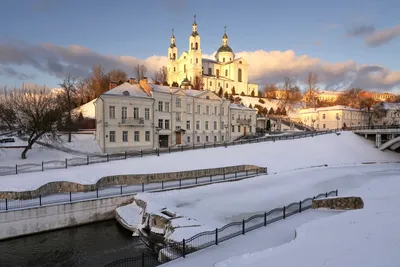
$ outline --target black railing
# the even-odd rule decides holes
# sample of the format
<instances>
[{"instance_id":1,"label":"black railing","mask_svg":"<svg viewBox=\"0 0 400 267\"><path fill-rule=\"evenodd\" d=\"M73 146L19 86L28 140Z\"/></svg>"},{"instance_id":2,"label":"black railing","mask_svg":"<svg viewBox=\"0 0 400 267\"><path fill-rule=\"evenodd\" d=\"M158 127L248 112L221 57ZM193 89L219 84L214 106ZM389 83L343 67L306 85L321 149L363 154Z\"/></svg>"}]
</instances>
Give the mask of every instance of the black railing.
<instances>
[{"instance_id":1,"label":"black railing","mask_svg":"<svg viewBox=\"0 0 400 267\"><path fill-rule=\"evenodd\" d=\"M123 185L106 188L98 189L96 191L82 192L71 192L48 195L41 195L37 198L21 200L9 199L0 199L0 211L7 211L19 209L26 209L34 207L42 207L40 206L77 202L91 200L101 198L114 197L118 196L135 194L141 192L177 188L185 187L195 185L207 184L227 180L231 180L248 178L260 175L265 175L268 173L259 173L258 170L246 170L248 171L237 172L226 174L205 176L201 176L191 179L183 179L163 181L147 184L143 183L134 185Z\"/></svg>"},{"instance_id":2,"label":"black railing","mask_svg":"<svg viewBox=\"0 0 400 267\"><path fill-rule=\"evenodd\" d=\"M127 151L118 153L84 157L71 158L67 158L63 160L43 161L40 163L33 163L21 164L13 166L0 166L0 176L16 174L20 173L37 172L55 169L65 169L76 166L88 165L98 163L102 163L117 160L124 160L124 159L141 157L149 155L155 155L159 156L162 154L166 154L191 150L202 149L217 147L224 147L245 144L263 142L296 139L332 133L335 131L329 130L321 131L310 133L309 131L302 134L279 136L270 136L251 139L243 139L236 141L228 142L208 143L192 145L171 147L157 149L153 149L133 151Z\"/></svg>"},{"instance_id":3,"label":"black railing","mask_svg":"<svg viewBox=\"0 0 400 267\"><path fill-rule=\"evenodd\" d=\"M344 130L353 131L362 130L366 130L383 129L400 129L400 125L372 125L370 126L360 126L348 127L344 128Z\"/></svg>"},{"instance_id":4,"label":"black railing","mask_svg":"<svg viewBox=\"0 0 400 267\"><path fill-rule=\"evenodd\" d=\"M199 233L190 238L177 242L170 242L159 251L158 258L167 261L174 260L178 258L184 257L188 254L220 243L237 236L244 235L248 232L266 226L270 224L289 217L307 210L311 208L313 199L326 198L330 196L338 196L338 190L333 191L320 194L311 198L307 198L301 201L292 203L281 208L276 208L265 213L257 214L239 222L232 222L218 229ZM148 253L141 256L122 259L106 265L104 267L133 267L146 266L151 267L159 265L158 262L153 265L142 265L149 262L156 257L154 254Z\"/></svg>"}]
</instances>

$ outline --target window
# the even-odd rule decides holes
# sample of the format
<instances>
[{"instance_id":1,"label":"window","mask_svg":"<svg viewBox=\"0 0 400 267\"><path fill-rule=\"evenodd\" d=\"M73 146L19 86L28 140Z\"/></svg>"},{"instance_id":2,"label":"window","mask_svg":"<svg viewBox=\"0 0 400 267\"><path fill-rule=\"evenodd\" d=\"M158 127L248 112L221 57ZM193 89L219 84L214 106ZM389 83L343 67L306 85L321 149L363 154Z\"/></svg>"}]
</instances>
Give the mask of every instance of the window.
<instances>
[{"instance_id":1,"label":"window","mask_svg":"<svg viewBox=\"0 0 400 267\"><path fill-rule=\"evenodd\" d=\"M187 121L186 124L186 129L189 130L190 130L191 126L191 125L190 121Z\"/></svg>"},{"instance_id":2,"label":"window","mask_svg":"<svg viewBox=\"0 0 400 267\"><path fill-rule=\"evenodd\" d=\"M219 77L219 69L217 69L216 72L216 76Z\"/></svg>"},{"instance_id":3,"label":"window","mask_svg":"<svg viewBox=\"0 0 400 267\"><path fill-rule=\"evenodd\" d=\"M116 135L115 137L115 131L110 131L109 134L109 141L112 142L116 142L116 137L115 139Z\"/></svg>"},{"instance_id":4,"label":"window","mask_svg":"<svg viewBox=\"0 0 400 267\"><path fill-rule=\"evenodd\" d=\"M249 115L249 120L252 120L252 115Z\"/></svg>"},{"instance_id":5,"label":"window","mask_svg":"<svg viewBox=\"0 0 400 267\"><path fill-rule=\"evenodd\" d=\"M158 127L161 129L163 129L163 119L159 119L158 122Z\"/></svg>"},{"instance_id":6,"label":"window","mask_svg":"<svg viewBox=\"0 0 400 267\"><path fill-rule=\"evenodd\" d=\"M206 114L209 115L210 111L210 107L208 106L206 106Z\"/></svg>"},{"instance_id":7,"label":"window","mask_svg":"<svg viewBox=\"0 0 400 267\"><path fill-rule=\"evenodd\" d=\"M135 142L139 142L140 140L140 132L138 131L134 131L134 140Z\"/></svg>"},{"instance_id":8,"label":"window","mask_svg":"<svg viewBox=\"0 0 400 267\"><path fill-rule=\"evenodd\" d=\"M206 138L206 142L209 142L209 136L207 134Z\"/></svg>"},{"instance_id":9,"label":"window","mask_svg":"<svg viewBox=\"0 0 400 267\"><path fill-rule=\"evenodd\" d=\"M224 142L224 135L221 136L221 141Z\"/></svg>"},{"instance_id":10,"label":"window","mask_svg":"<svg viewBox=\"0 0 400 267\"><path fill-rule=\"evenodd\" d=\"M201 106L199 105L197 105L197 114L200 114L201 112Z\"/></svg>"},{"instance_id":11,"label":"window","mask_svg":"<svg viewBox=\"0 0 400 267\"><path fill-rule=\"evenodd\" d=\"M176 71L176 67L175 66L173 70L174 70L175 73Z\"/></svg>"},{"instance_id":12,"label":"window","mask_svg":"<svg viewBox=\"0 0 400 267\"><path fill-rule=\"evenodd\" d=\"M223 130L224 128L224 121L221 121L220 126L221 126L220 129Z\"/></svg>"},{"instance_id":13,"label":"window","mask_svg":"<svg viewBox=\"0 0 400 267\"><path fill-rule=\"evenodd\" d=\"M177 112L176 115L176 121L178 122L182 121L181 112Z\"/></svg>"},{"instance_id":14,"label":"window","mask_svg":"<svg viewBox=\"0 0 400 267\"><path fill-rule=\"evenodd\" d=\"M196 130L200 130L200 121L196 121Z\"/></svg>"},{"instance_id":15,"label":"window","mask_svg":"<svg viewBox=\"0 0 400 267\"><path fill-rule=\"evenodd\" d=\"M225 58L223 58L223 62L225 62Z\"/></svg>"},{"instance_id":16,"label":"window","mask_svg":"<svg viewBox=\"0 0 400 267\"><path fill-rule=\"evenodd\" d=\"M191 139L190 141L190 136L187 136L187 143L190 143Z\"/></svg>"},{"instance_id":17,"label":"window","mask_svg":"<svg viewBox=\"0 0 400 267\"><path fill-rule=\"evenodd\" d=\"M122 134L122 141L124 142L128 142L128 131L123 131Z\"/></svg>"},{"instance_id":18,"label":"window","mask_svg":"<svg viewBox=\"0 0 400 267\"><path fill-rule=\"evenodd\" d=\"M214 142L217 142L217 136L215 134L214 138Z\"/></svg>"},{"instance_id":19,"label":"window","mask_svg":"<svg viewBox=\"0 0 400 267\"><path fill-rule=\"evenodd\" d=\"M149 108L145 108L145 120L150 120L150 109Z\"/></svg>"},{"instance_id":20,"label":"window","mask_svg":"<svg viewBox=\"0 0 400 267\"><path fill-rule=\"evenodd\" d=\"M217 114L218 109L216 105L214 108L214 115L218 115Z\"/></svg>"},{"instance_id":21,"label":"window","mask_svg":"<svg viewBox=\"0 0 400 267\"><path fill-rule=\"evenodd\" d=\"M170 103L169 102L165 102L165 112L169 112L170 111L169 106L170 108Z\"/></svg>"},{"instance_id":22,"label":"window","mask_svg":"<svg viewBox=\"0 0 400 267\"><path fill-rule=\"evenodd\" d=\"M228 88L228 83L226 83L226 88Z\"/></svg>"},{"instance_id":23,"label":"window","mask_svg":"<svg viewBox=\"0 0 400 267\"><path fill-rule=\"evenodd\" d=\"M180 130L181 128L181 126L177 126L176 125L175 130Z\"/></svg>"},{"instance_id":24,"label":"window","mask_svg":"<svg viewBox=\"0 0 400 267\"><path fill-rule=\"evenodd\" d=\"M165 121L165 129L170 129L170 121L171 120L167 119Z\"/></svg>"},{"instance_id":25,"label":"window","mask_svg":"<svg viewBox=\"0 0 400 267\"><path fill-rule=\"evenodd\" d=\"M121 112L122 110L121 115L122 120L126 120L127 116L127 107L122 107L122 108Z\"/></svg>"},{"instance_id":26,"label":"window","mask_svg":"<svg viewBox=\"0 0 400 267\"><path fill-rule=\"evenodd\" d=\"M115 119L115 106L109 106L109 118L111 119Z\"/></svg>"},{"instance_id":27,"label":"window","mask_svg":"<svg viewBox=\"0 0 400 267\"><path fill-rule=\"evenodd\" d=\"M323 119L325 119L325 114L323 114Z\"/></svg>"},{"instance_id":28,"label":"window","mask_svg":"<svg viewBox=\"0 0 400 267\"><path fill-rule=\"evenodd\" d=\"M252 130L252 126L249 126L249 131L251 134Z\"/></svg>"},{"instance_id":29,"label":"window","mask_svg":"<svg viewBox=\"0 0 400 267\"><path fill-rule=\"evenodd\" d=\"M217 121L214 121L214 130L217 130Z\"/></svg>"},{"instance_id":30,"label":"window","mask_svg":"<svg viewBox=\"0 0 400 267\"><path fill-rule=\"evenodd\" d=\"M205 130L209 130L209 123L207 120L205 123Z\"/></svg>"},{"instance_id":31,"label":"window","mask_svg":"<svg viewBox=\"0 0 400 267\"><path fill-rule=\"evenodd\" d=\"M225 76L228 77L228 70L225 70Z\"/></svg>"},{"instance_id":32,"label":"window","mask_svg":"<svg viewBox=\"0 0 400 267\"><path fill-rule=\"evenodd\" d=\"M139 119L139 108L138 107L134 107L134 111L133 115L134 119Z\"/></svg>"},{"instance_id":33,"label":"window","mask_svg":"<svg viewBox=\"0 0 400 267\"><path fill-rule=\"evenodd\" d=\"M148 142L150 141L150 131L145 131L145 141Z\"/></svg>"},{"instance_id":34,"label":"window","mask_svg":"<svg viewBox=\"0 0 400 267\"><path fill-rule=\"evenodd\" d=\"M212 86L212 81L210 81L210 86Z\"/></svg>"},{"instance_id":35,"label":"window","mask_svg":"<svg viewBox=\"0 0 400 267\"><path fill-rule=\"evenodd\" d=\"M199 144L200 140L200 136L197 136L197 141Z\"/></svg>"},{"instance_id":36,"label":"window","mask_svg":"<svg viewBox=\"0 0 400 267\"><path fill-rule=\"evenodd\" d=\"M181 108L181 98L177 97L176 100L176 106L177 108Z\"/></svg>"},{"instance_id":37,"label":"window","mask_svg":"<svg viewBox=\"0 0 400 267\"><path fill-rule=\"evenodd\" d=\"M223 117L225 115L224 108L225 107L221 107L221 112L220 112Z\"/></svg>"},{"instance_id":38,"label":"window","mask_svg":"<svg viewBox=\"0 0 400 267\"><path fill-rule=\"evenodd\" d=\"M326 128L326 124L323 124L323 128L325 129Z\"/></svg>"},{"instance_id":39,"label":"window","mask_svg":"<svg viewBox=\"0 0 400 267\"><path fill-rule=\"evenodd\" d=\"M164 102L160 101L158 103L158 111L163 111L163 103Z\"/></svg>"},{"instance_id":40,"label":"window","mask_svg":"<svg viewBox=\"0 0 400 267\"><path fill-rule=\"evenodd\" d=\"M198 50L198 42L196 42L195 45L195 49ZM196 61L196 63L197 63L197 62Z\"/></svg>"},{"instance_id":41,"label":"window","mask_svg":"<svg viewBox=\"0 0 400 267\"><path fill-rule=\"evenodd\" d=\"M238 132L240 133L241 132L241 128L239 124L238 126Z\"/></svg>"},{"instance_id":42,"label":"window","mask_svg":"<svg viewBox=\"0 0 400 267\"><path fill-rule=\"evenodd\" d=\"M187 111L186 109L187 114L191 114L191 104L187 104L187 109L186 107Z\"/></svg>"},{"instance_id":43,"label":"window","mask_svg":"<svg viewBox=\"0 0 400 267\"><path fill-rule=\"evenodd\" d=\"M196 64L198 64L198 58L196 58Z\"/></svg>"},{"instance_id":44,"label":"window","mask_svg":"<svg viewBox=\"0 0 400 267\"><path fill-rule=\"evenodd\" d=\"M184 64L184 71L186 74L186 64Z\"/></svg>"},{"instance_id":45,"label":"window","mask_svg":"<svg viewBox=\"0 0 400 267\"><path fill-rule=\"evenodd\" d=\"M238 70L238 82L242 82L242 71L240 67Z\"/></svg>"},{"instance_id":46,"label":"window","mask_svg":"<svg viewBox=\"0 0 400 267\"><path fill-rule=\"evenodd\" d=\"M236 119L235 118L234 114L232 114L232 120Z\"/></svg>"},{"instance_id":47,"label":"window","mask_svg":"<svg viewBox=\"0 0 400 267\"><path fill-rule=\"evenodd\" d=\"M212 68L209 67L208 70L208 75L212 75Z\"/></svg>"},{"instance_id":48,"label":"window","mask_svg":"<svg viewBox=\"0 0 400 267\"><path fill-rule=\"evenodd\" d=\"M235 128L235 126L233 125L231 126L232 130L231 128L232 132L234 132Z\"/></svg>"}]
</instances>

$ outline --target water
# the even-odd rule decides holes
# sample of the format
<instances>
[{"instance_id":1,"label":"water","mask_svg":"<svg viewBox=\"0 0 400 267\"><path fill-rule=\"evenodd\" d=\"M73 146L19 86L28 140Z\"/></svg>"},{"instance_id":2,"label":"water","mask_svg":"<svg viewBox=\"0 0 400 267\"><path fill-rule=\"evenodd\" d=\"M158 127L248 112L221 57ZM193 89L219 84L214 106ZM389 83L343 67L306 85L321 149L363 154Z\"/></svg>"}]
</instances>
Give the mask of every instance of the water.
<instances>
[{"instance_id":1,"label":"water","mask_svg":"<svg viewBox=\"0 0 400 267\"><path fill-rule=\"evenodd\" d=\"M0 241L0 267L17 267L27 266L32 267L36 266L45 267L63 266L74 267L83 266L87 267L92 266L102 266L106 264L122 258L140 256L142 252L147 252L150 250L136 237L132 237L132 233L119 226L115 220L112 220L103 222L38 234L5 241Z\"/></svg>"}]
</instances>

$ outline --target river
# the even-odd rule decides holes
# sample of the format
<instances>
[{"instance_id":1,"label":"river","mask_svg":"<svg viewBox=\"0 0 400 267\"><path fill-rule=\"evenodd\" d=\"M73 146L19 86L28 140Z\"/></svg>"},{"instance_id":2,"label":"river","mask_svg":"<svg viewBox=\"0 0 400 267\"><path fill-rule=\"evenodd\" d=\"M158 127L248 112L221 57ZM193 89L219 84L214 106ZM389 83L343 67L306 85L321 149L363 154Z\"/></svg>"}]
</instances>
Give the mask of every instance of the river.
<instances>
[{"instance_id":1,"label":"river","mask_svg":"<svg viewBox=\"0 0 400 267\"><path fill-rule=\"evenodd\" d=\"M4 241L0 241L0 267L36 267L52 267L57 266L61 267L102 266L106 264L122 258L139 256L143 252L150 251L137 237L132 237L132 233L119 226L115 220L111 220L82 226L37 234Z\"/></svg>"}]
</instances>

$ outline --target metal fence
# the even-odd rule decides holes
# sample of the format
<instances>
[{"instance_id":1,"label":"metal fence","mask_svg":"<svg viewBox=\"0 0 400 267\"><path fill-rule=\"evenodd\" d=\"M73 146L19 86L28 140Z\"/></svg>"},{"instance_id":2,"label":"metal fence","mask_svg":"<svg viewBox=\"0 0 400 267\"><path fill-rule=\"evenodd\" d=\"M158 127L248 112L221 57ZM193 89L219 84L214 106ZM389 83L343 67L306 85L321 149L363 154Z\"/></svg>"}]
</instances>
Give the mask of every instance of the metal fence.
<instances>
[{"instance_id":1,"label":"metal fence","mask_svg":"<svg viewBox=\"0 0 400 267\"><path fill-rule=\"evenodd\" d=\"M237 236L244 235L248 232L268 225L296 214L307 210L311 208L313 199L325 198L331 196L338 196L338 190L333 191L320 194L311 198L307 198L301 201L292 203L281 208L276 208L264 213L254 215L239 222L233 222L215 230L199 233L190 238L177 242L170 242L159 251L159 259L161 255L168 261L173 260L181 257L185 258L187 254L215 245ZM144 253L140 256L122 259L106 265L104 267L137 267L142 266L151 267L159 265L159 262L154 262L156 255L150 252L148 253Z\"/></svg>"},{"instance_id":2,"label":"metal fence","mask_svg":"<svg viewBox=\"0 0 400 267\"><path fill-rule=\"evenodd\" d=\"M163 181L149 184L123 185L110 187L87 192L72 192L41 196L31 199L22 200L0 199L0 211L7 211L19 209L24 209L41 206L76 202L101 198L135 194L141 192L167 189L178 188L195 185L207 184L222 181L248 178L260 175L265 175L268 173L259 173L257 169L253 171L249 170L247 171L237 172L226 174L196 177L192 179L182 179L170 181Z\"/></svg>"},{"instance_id":3,"label":"metal fence","mask_svg":"<svg viewBox=\"0 0 400 267\"><path fill-rule=\"evenodd\" d=\"M328 131L309 132L293 135L269 136L251 139L243 139L236 141L198 144L189 146L180 146L164 148L133 151L129 151L118 153L83 157L71 158L67 158L64 160L43 161L39 163L16 164L15 166L0 166L0 176L31 172L37 172L55 169L65 169L76 166L87 165L131 158L143 157L149 155L155 155L159 156L163 154L193 150L220 147L225 147L253 143L273 141L297 139L332 133L334 130L326 130Z\"/></svg>"},{"instance_id":4,"label":"metal fence","mask_svg":"<svg viewBox=\"0 0 400 267\"><path fill-rule=\"evenodd\" d=\"M360 130L365 130L382 129L400 129L400 125L373 125L369 126L361 126L347 127L343 130L355 131Z\"/></svg>"}]
</instances>

